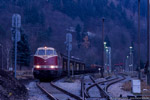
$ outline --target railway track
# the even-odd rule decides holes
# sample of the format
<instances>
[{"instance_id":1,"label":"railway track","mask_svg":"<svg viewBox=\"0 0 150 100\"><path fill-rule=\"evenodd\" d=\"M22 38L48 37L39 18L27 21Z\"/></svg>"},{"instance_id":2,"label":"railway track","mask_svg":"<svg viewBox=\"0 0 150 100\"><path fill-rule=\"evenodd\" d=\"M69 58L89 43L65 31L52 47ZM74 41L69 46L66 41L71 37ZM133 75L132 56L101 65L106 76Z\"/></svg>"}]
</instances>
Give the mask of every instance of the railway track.
<instances>
[{"instance_id":1,"label":"railway track","mask_svg":"<svg viewBox=\"0 0 150 100\"><path fill-rule=\"evenodd\" d=\"M100 100L98 99L105 100L110 100L111 98L108 92L107 91L109 87L110 86L125 79L124 75L121 75L121 77L119 76L114 77L116 78L112 78L110 79L109 77L109 80L98 82L96 82L90 75L90 79L91 79L93 83L88 87L86 89L85 86L82 90L82 92L84 92L82 95L82 96L84 99L82 100ZM99 91L97 94L99 94L99 96L93 97L90 96L89 91L90 89L95 88L96 86ZM101 85L103 86L100 86Z\"/></svg>"},{"instance_id":2,"label":"railway track","mask_svg":"<svg viewBox=\"0 0 150 100\"><path fill-rule=\"evenodd\" d=\"M107 84L106 88L105 86L106 91L108 91L108 88L112 85L118 82L125 80L127 78L125 76L121 75L121 78L117 80L111 82Z\"/></svg>"},{"instance_id":3,"label":"railway track","mask_svg":"<svg viewBox=\"0 0 150 100\"><path fill-rule=\"evenodd\" d=\"M125 79L126 78L122 75L123 76L118 76L111 78L104 80L106 81L97 82L90 76L86 75L85 77L84 75L81 81L81 93L80 97L78 94L78 96L65 90L54 84L54 82L58 80L58 79L52 82L47 83L43 82L38 82L37 85L50 99L51 100L111 100L111 98L108 92L107 91L110 86ZM95 97L91 96L90 97L89 90L92 88L97 91L95 92L96 96Z\"/></svg>"},{"instance_id":4,"label":"railway track","mask_svg":"<svg viewBox=\"0 0 150 100\"><path fill-rule=\"evenodd\" d=\"M98 88L91 78L91 76L85 76L82 80L81 82L82 86L81 84L82 88L82 92L81 90L82 96L82 100L99 100L99 99L103 100L102 96L101 95L100 93L99 95L100 91L99 88ZM93 90L94 93L92 93L96 96L92 97L88 94L90 93L87 93L87 89L92 86L94 89L93 88L94 92ZM104 100L106 100L105 98Z\"/></svg>"},{"instance_id":5,"label":"railway track","mask_svg":"<svg viewBox=\"0 0 150 100\"><path fill-rule=\"evenodd\" d=\"M54 83L56 80L55 81L48 83L43 82L37 83L37 85L50 99L51 100L82 100L82 98L81 97L71 93L65 90L54 84Z\"/></svg>"}]
</instances>

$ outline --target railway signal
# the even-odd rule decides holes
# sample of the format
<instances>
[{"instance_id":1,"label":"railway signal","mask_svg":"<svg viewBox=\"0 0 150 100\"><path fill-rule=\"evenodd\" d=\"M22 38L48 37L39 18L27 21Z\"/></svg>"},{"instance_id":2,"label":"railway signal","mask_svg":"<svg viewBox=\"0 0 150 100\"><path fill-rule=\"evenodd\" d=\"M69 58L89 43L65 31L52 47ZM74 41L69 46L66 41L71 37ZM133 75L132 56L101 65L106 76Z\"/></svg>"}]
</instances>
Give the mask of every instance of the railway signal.
<instances>
[{"instance_id":1,"label":"railway signal","mask_svg":"<svg viewBox=\"0 0 150 100\"><path fill-rule=\"evenodd\" d=\"M15 44L14 43L15 47L15 62L14 60L15 64L14 67L15 65L14 73L15 71L15 78L16 76L17 62L17 42L19 42L21 38L20 32L21 26L21 16L18 14L13 14L12 19L12 40L13 40Z\"/></svg>"},{"instance_id":2,"label":"railway signal","mask_svg":"<svg viewBox=\"0 0 150 100\"><path fill-rule=\"evenodd\" d=\"M68 67L68 77L70 77L70 52L72 49L72 43L71 45L72 39L72 34L71 33L67 33L66 36L66 43L65 41L66 45L66 48L68 52L68 65L67 63Z\"/></svg>"},{"instance_id":3,"label":"railway signal","mask_svg":"<svg viewBox=\"0 0 150 100\"><path fill-rule=\"evenodd\" d=\"M68 43L72 42L72 34L71 33L67 33L66 36L66 42Z\"/></svg>"},{"instance_id":4,"label":"railway signal","mask_svg":"<svg viewBox=\"0 0 150 100\"><path fill-rule=\"evenodd\" d=\"M70 43L66 43L66 50L69 51L67 50L71 51L72 49L72 44Z\"/></svg>"},{"instance_id":5,"label":"railway signal","mask_svg":"<svg viewBox=\"0 0 150 100\"><path fill-rule=\"evenodd\" d=\"M20 41L21 37L20 35L21 21L21 16L18 14L14 14L12 17L12 40L15 41L15 36L18 38L16 38L17 42ZM18 36L16 36L16 35L17 35Z\"/></svg>"}]
</instances>

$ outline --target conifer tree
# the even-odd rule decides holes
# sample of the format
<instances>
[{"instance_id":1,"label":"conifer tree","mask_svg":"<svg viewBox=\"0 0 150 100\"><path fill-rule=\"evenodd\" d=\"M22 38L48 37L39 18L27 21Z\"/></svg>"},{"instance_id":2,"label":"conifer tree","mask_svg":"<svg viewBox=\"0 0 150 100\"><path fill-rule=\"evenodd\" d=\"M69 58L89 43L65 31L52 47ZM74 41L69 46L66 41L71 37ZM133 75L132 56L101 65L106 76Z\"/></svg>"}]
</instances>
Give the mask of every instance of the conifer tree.
<instances>
[{"instance_id":1,"label":"conifer tree","mask_svg":"<svg viewBox=\"0 0 150 100\"><path fill-rule=\"evenodd\" d=\"M21 34L21 39L17 44L17 65L21 66L20 67L20 71L23 65L24 66L29 67L30 65L30 51L27 35L25 34ZM14 51L15 49L13 45L12 52L12 61L14 65L14 54L15 56Z\"/></svg>"},{"instance_id":2,"label":"conifer tree","mask_svg":"<svg viewBox=\"0 0 150 100\"><path fill-rule=\"evenodd\" d=\"M78 46L79 49L81 45L81 26L78 24L76 27L75 32L76 30L76 38Z\"/></svg>"}]
</instances>

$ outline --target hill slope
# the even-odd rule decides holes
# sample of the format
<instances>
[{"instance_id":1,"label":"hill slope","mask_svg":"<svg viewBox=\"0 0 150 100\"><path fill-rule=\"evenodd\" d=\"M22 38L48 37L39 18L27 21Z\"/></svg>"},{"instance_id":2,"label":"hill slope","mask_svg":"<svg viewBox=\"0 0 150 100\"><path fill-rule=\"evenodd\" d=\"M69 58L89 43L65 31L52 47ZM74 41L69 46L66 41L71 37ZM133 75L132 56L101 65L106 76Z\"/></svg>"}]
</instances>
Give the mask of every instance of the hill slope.
<instances>
[{"instance_id":1,"label":"hill slope","mask_svg":"<svg viewBox=\"0 0 150 100\"><path fill-rule=\"evenodd\" d=\"M42 46L50 46L54 47L61 52L66 53L64 42L65 42L65 35L68 31L66 30L71 27L75 28L79 24L81 27L81 48L78 48L77 32L73 32L73 46L72 55L83 58L85 62L92 63L100 63L101 59L101 42L102 22L101 20L103 16L105 19L104 27L105 31L105 35L109 38L112 49L112 59L114 63L122 62L125 58L129 51L129 47L133 41L134 45L136 54L137 52L137 13L138 7L137 0L78 0L37 0L16 0L16 3L14 3L14 0L1 0L0 9L0 41L9 51L12 44L11 39L11 18L14 12L21 14L22 18L22 26L25 34L27 34L29 39L30 47L32 51L32 55L34 53L37 47ZM145 61L146 49L145 50L146 45L146 41L144 41L146 38L146 22L145 18L146 14L146 1L141 1L141 42L142 49L141 51L143 55L142 56L143 61ZM87 34L86 32L90 32L93 36L89 36L87 40L88 40L90 44L88 48L85 46L86 42L84 39ZM7 54L7 52L4 53Z\"/></svg>"}]
</instances>

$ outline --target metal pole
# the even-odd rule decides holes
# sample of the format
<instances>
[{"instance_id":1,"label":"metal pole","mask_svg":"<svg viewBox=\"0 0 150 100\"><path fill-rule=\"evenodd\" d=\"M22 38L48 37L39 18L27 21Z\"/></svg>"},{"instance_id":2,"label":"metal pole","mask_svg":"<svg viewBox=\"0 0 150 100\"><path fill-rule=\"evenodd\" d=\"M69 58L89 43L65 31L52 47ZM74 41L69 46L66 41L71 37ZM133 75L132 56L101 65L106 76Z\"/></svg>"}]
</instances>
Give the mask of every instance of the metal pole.
<instances>
[{"instance_id":1,"label":"metal pole","mask_svg":"<svg viewBox=\"0 0 150 100\"><path fill-rule=\"evenodd\" d=\"M74 74L75 62L74 63L72 66L72 77L74 77Z\"/></svg>"},{"instance_id":2,"label":"metal pole","mask_svg":"<svg viewBox=\"0 0 150 100\"><path fill-rule=\"evenodd\" d=\"M3 57L2 46L1 44L1 46L1 51ZM1 69L3 69L3 63L0 64L2 65ZM2 59L1 61L3 62Z\"/></svg>"},{"instance_id":3,"label":"metal pole","mask_svg":"<svg viewBox=\"0 0 150 100\"><path fill-rule=\"evenodd\" d=\"M102 18L102 66L105 72L104 63L104 18ZM102 75L102 77L103 77L103 76Z\"/></svg>"},{"instance_id":4,"label":"metal pole","mask_svg":"<svg viewBox=\"0 0 150 100\"><path fill-rule=\"evenodd\" d=\"M134 47L130 46L130 60L131 72L133 76L133 57L132 48Z\"/></svg>"},{"instance_id":5,"label":"metal pole","mask_svg":"<svg viewBox=\"0 0 150 100\"><path fill-rule=\"evenodd\" d=\"M131 52L131 57L132 69L132 75L134 75L134 68L133 65L134 67L133 62L133 52Z\"/></svg>"},{"instance_id":6,"label":"metal pole","mask_svg":"<svg viewBox=\"0 0 150 100\"><path fill-rule=\"evenodd\" d=\"M1 57L2 55L1 60L1 69L3 69L3 46L4 45L0 44L1 48L1 52L2 54Z\"/></svg>"},{"instance_id":7,"label":"metal pole","mask_svg":"<svg viewBox=\"0 0 150 100\"><path fill-rule=\"evenodd\" d=\"M16 75L17 63L17 29L15 29L15 77L16 79Z\"/></svg>"},{"instance_id":8,"label":"metal pole","mask_svg":"<svg viewBox=\"0 0 150 100\"><path fill-rule=\"evenodd\" d=\"M127 62L128 64L127 60L127 58L125 62L126 62L125 69L125 71L128 72L127 67L128 69Z\"/></svg>"},{"instance_id":9,"label":"metal pole","mask_svg":"<svg viewBox=\"0 0 150 100\"><path fill-rule=\"evenodd\" d=\"M127 56L127 72L131 71L129 69L129 58L128 60L129 56Z\"/></svg>"},{"instance_id":10,"label":"metal pole","mask_svg":"<svg viewBox=\"0 0 150 100\"><path fill-rule=\"evenodd\" d=\"M138 78L141 79L140 70L140 0L138 0Z\"/></svg>"},{"instance_id":11,"label":"metal pole","mask_svg":"<svg viewBox=\"0 0 150 100\"><path fill-rule=\"evenodd\" d=\"M150 69L149 71L150 65L149 67L150 57L149 59L150 54L149 49L150 51L150 45L149 41L150 43L149 36L149 0L147 0L147 62L148 60L147 64L148 62L148 67L147 80L147 84L150 85Z\"/></svg>"},{"instance_id":12,"label":"metal pole","mask_svg":"<svg viewBox=\"0 0 150 100\"><path fill-rule=\"evenodd\" d=\"M131 63L132 65L131 61L132 57L131 59L131 47L130 50L130 55L129 59L130 69L130 73L132 70L132 68Z\"/></svg>"},{"instance_id":13,"label":"metal pole","mask_svg":"<svg viewBox=\"0 0 150 100\"><path fill-rule=\"evenodd\" d=\"M133 75L134 73L134 59L133 61L134 57L133 50L132 51L132 63Z\"/></svg>"},{"instance_id":14,"label":"metal pole","mask_svg":"<svg viewBox=\"0 0 150 100\"><path fill-rule=\"evenodd\" d=\"M2 69L4 69L3 62L3 44L2 47Z\"/></svg>"},{"instance_id":15,"label":"metal pole","mask_svg":"<svg viewBox=\"0 0 150 100\"><path fill-rule=\"evenodd\" d=\"M70 53L69 46L70 48L70 43L68 43L68 77L70 77Z\"/></svg>"}]
</instances>

